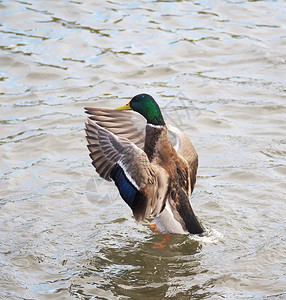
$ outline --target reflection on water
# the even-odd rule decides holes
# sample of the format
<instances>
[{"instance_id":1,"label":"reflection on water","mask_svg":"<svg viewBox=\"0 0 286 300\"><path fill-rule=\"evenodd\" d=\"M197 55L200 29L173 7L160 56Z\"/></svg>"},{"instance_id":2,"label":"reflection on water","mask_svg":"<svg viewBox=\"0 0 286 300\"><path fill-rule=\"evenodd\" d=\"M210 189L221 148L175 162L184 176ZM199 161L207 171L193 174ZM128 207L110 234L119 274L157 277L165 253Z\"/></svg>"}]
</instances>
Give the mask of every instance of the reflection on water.
<instances>
[{"instance_id":1,"label":"reflection on water","mask_svg":"<svg viewBox=\"0 0 286 300\"><path fill-rule=\"evenodd\" d=\"M201 247L198 241L191 240L188 236L182 236L172 235L168 247L160 249L154 247L154 244L165 239L164 235L160 234L147 239L144 243L128 243L123 247L118 248L116 244L114 247L103 248L93 257L87 261L79 277L74 280L78 284L74 284L70 287L71 293L76 294L84 290L85 296L97 294L97 291L103 288L105 290L112 290L115 295L123 295L133 298L142 298L147 295L150 297L159 297L162 295L169 297L188 297L190 294L204 296L208 294L200 290L196 277L205 272L196 258L196 253L198 253Z\"/></svg>"},{"instance_id":2,"label":"reflection on water","mask_svg":"<svg viewBox=\"0 0 286 300\"><path fill-rule=\"evenodd\" d=\"M0 2L0 102L1 146L0 167L0 223L0 299L146 299L191 299L282 299L286 297L285 282L285 178L286 174L285 161L285 123L286 5L284 1L222 1L214 3L207 1L145 1L130 3L107 1L7 1ZM208 232L202 237L172 235L166 239L165 235L152 232L148 220L141 224L136 224L129 209L120 198L114 185L98 178L91 166L83 130L85 118L83 106L117 107L139 92L151 93L161 106L167 122L179 127L189 135L200 157L198 179L192 201L195 210Z\"/></svg>"}]
</instances>

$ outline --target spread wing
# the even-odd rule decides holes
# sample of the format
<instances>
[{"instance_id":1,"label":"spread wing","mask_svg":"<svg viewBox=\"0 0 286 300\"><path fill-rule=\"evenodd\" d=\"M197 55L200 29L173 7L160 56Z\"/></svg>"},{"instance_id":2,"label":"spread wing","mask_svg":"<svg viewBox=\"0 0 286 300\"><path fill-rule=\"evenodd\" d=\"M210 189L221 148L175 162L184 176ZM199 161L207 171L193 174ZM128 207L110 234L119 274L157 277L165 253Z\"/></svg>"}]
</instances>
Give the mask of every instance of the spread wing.
<instances>
[{"instance_id":1,"label":"spread wing","mask_svg":"<svg viewBox=\"0 0 286 300\"><path fill-rule=\"evenodd\" d=\"M158 195L158 185L161 185L161 194L166 194L167 186L167 182L162 181L160 175L163 171L151 164L145 152L128 139L122 137L118 137L113 133L102 127L88 118L86 125L86 135L93 165L100 176L107 180L113 180L119 191L121 196L133 211L134 216L137 221L140 221L150 214L157 214L162 210L164 198Z\"/></svg>"},{"instance_id":2,"label":"spread wing","mask_svg":"<svg viewBox=\"0 0 286 300\"><path fill-rule=\"evenodd\" d=\"M193 191L195 184L198 165L198 156L192 144L187 135L174 126L168 125L168 135L170 140L178 154L182 156L187 162L189 165L190 170L191 174L190 173L191 187L191 191Z\"/></svg>"},{"instance_id":3,"label":"spread wing","mask_svg":"<svg viewBox=\"0 0 286 300\"><path fill-rule=\"evenodd\" d=\"M100 126L105 128L109 131L115 134L116 136L126 138L132 142L138 147L144 149L146 120L139 114L133 111L124 111L116 110L108 108L86 107L85 109L87 114L90 114L89 119L94 121Z\"/></svg>"}]
</instances>

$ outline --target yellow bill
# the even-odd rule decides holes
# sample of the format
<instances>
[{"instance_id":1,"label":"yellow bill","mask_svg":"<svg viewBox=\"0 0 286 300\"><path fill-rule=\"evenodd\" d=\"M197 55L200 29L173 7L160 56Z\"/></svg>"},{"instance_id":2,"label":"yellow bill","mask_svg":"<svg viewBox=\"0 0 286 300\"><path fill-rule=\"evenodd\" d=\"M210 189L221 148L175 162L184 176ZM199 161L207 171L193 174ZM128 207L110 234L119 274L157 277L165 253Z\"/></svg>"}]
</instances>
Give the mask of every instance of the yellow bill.
<instances>
[{"instance_id":1,"label":"yellow bill","mask_svg":"<svg viewBox=\"0 0 286 300\"><path fill-rule=\"evenodd\" d=\"M130 102L125 105L121 106L120 106L114 109L117 110L132 110L132 108L130 106Z\"/></svg>"}]
</instances>

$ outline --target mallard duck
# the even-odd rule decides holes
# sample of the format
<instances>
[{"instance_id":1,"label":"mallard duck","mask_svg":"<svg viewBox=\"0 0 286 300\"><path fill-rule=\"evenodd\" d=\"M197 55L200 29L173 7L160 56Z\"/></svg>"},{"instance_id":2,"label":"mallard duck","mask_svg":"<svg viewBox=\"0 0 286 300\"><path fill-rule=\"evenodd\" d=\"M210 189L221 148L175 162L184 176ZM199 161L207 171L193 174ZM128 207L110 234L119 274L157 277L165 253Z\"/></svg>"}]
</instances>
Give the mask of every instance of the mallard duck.
<instances>
[{"instance_id":1,"label":"mallard duck","mask_svg":"<svg viewBox=\"0 0 286 300\"><path fill-rule=\"evenodd\" d=\"M139 94L132 98L128 104L113 109L105 108L84 108L89 115L86 125L86 136L93 165L100 176L106 180L114 182L117 187L122 198L132 209L135 220L138 222L152 215L160 232L177 233L184 233L201 234L203 230L195 215L190 202L190 197L195 185L198 162L198 156L192 144L187 136L177 128L166 125L159 106L149 94ZM171 135L176 141L173 146L170 140Z\"/></svg>"}]
</instances>

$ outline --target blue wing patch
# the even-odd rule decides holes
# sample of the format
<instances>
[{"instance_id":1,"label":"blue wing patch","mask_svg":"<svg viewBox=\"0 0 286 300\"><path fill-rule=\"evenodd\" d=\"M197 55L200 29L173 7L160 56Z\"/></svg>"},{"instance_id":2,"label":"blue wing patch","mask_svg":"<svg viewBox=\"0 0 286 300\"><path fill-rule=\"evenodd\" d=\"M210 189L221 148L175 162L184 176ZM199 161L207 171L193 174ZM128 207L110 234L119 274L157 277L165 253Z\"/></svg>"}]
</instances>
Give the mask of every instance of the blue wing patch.
<instances>
[{"instance_id":1,"label":"blue wing patch","mask_svg":"<svg viewBox=\"0 0 286 300\"><path fill-rule=\"evenodd\" d=\"M126 176L122 168L117 164L116 164L112 170L110 174L111 179L114 181L119 191L121 196L126 203L133 209L135 205L137 193L139 193L139 192L131 183Z\"/></svg>"}]
</instances>

